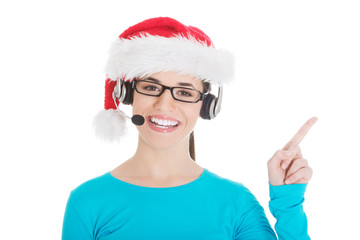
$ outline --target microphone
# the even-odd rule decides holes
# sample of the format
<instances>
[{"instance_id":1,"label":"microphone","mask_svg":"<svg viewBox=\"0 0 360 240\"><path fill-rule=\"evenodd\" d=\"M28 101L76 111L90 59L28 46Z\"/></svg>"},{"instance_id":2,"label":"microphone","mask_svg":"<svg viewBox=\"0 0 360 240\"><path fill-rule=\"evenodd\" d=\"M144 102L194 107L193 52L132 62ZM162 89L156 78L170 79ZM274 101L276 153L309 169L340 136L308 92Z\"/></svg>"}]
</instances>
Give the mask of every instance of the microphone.
<instances>
[{"instance_id":1,"label":"microphone","mask_svg":"<svg viewBox=\"0 0 360 240\"><path fill-rule=\"evenodd\" d=\"M124 112L117 107L118 112L123 116L126 118L131 120L133 124L138 125L136 126L140 126L144 124L145 120L145 119L142 115L136 114L131 117L127 116Z\"/></svg>"},{"instance_id":2,"label":"microphone","mask_svg":"<svg viewBox=\"0 0 360 240\"><path fill-rule=\"evenodd\" d=\"M136 114L134 115L133 115L131 119L132 123L138 126L140 126L144 124L145 120L145 119L142 115Z\"/></svg>"}]
</instances>

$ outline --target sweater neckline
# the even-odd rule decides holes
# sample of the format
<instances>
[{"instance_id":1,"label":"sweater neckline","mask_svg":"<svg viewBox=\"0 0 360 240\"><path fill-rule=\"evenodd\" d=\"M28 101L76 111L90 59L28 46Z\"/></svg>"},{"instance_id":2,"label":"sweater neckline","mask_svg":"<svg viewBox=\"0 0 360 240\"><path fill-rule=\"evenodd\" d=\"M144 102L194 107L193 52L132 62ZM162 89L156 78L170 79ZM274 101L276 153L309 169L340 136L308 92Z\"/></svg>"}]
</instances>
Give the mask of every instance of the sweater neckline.
<instances>
[{"instance_id":1,"label":"sweater neckline","mask_svg":"<svg viewBox=\"0 0 360 240\"><path fill-rule=\"evenodd\" d=\"M112 175L110 171L105 174L106 176L116 183L123 186L128 188L132 188L133 190L137 190L156 191L169 191L180 190L188 188L201 182L205 178L208 173L208 170L205 168L203 168L203 171L201 175L196 179L188 183L182 185L170 187L148 187L134 184L126 182L117 178Z\"/></svg>"}]
</instances>

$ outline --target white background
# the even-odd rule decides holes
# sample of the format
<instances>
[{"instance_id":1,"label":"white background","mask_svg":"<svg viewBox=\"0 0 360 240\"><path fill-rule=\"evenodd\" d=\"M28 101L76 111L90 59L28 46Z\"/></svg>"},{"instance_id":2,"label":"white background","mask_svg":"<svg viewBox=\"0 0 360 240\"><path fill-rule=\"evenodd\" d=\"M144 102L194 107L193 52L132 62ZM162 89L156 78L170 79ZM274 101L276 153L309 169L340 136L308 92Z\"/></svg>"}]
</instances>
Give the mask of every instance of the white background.
<instances>
[{"instance_id":1,"label":"white background","mask_svg":"<svg viewBox=\"0 0 360 240\"><path fill-rule=\"evenodd\" d=\"M91 124L96 113L103 108L105 74L103 70L110 44L127 27L151 17L170 16L186 24L198 27L211 37L216 47L230 50L236 56L236 77L233 83L225 88L222 111L218 118L212 121L199 120L195 133L198 164L222 176L245 184L255 195L265 209L272 225L274 221L268 209L267 160L290 139L308 118L316 115L319 119L302 142L302 151L315 173L308 187L304 206L309 222L309 232L312 239L359 239L359 147L360 123L359 108L360 98L358 82L360 78L360 9L358 1L161 1L36 1L2 1L0 5L1 38L0 51L1 80L0 87L1 120L0 129L0 178L1 190L0 219L0 239L60 239L64 209L70 191L84 181L109 171L127 159L134 153L137 141L136 129L131 125L129 136L119 144L106 144L95 139Z\"/></svg>"}]
</instances>

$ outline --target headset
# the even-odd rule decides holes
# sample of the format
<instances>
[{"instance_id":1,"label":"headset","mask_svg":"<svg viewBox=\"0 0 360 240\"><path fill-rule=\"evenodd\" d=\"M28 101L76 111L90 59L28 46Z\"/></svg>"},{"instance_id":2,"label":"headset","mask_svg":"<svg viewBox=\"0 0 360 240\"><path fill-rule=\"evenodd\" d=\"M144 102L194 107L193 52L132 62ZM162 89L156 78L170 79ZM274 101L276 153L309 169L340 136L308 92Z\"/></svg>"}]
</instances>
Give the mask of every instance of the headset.
<instances>
[{"instance_id":1,"label":"headset","mask_svg":"<svg viewBox=\"0 0 360 240\"><path fill-rule=\"evenodd\" d=\"M223 87L220 85L218 89L218 97L210 93L205 93L202 100L203 101L200 113L201 118L209 120L213 119L217 116L221 109L222 98L223 92ZM133 96L135 83L134 81L129 82L131 81L116 80L117 82L114 88L113 95L112 95L115 102L117 98L120 103L125 104L123 105L128 105L132 104L133 100Z\"/></svg>"}]
</instances>

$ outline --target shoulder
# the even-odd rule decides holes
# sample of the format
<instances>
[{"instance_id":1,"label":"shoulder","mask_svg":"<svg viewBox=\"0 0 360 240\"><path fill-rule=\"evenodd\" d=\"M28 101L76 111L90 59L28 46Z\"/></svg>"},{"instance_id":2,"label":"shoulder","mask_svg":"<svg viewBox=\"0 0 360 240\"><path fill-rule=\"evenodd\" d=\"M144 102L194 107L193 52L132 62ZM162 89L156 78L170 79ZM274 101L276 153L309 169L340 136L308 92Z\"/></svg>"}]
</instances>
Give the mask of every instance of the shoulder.
<instances>
[{"instance_id":1,"label":"shoulder","mask_svg":"<svg viewBox=\"0 0 360 240\"><path fill-rule=\"evenodd\" d=\"M255 199L254 195L250 192L250 190L241 183L219 175L212 172L208 171L210 177L210 181L209 182L213 188L217 188L215 189L220 193L218 194L229 195L236 197L234 198L249 199Z\"/></svg>"},{"instance_id":2,"label":"shoulder","mask_svg":"<svg viewBox=\"0 0 360 240\"><path fill-rule=\"evenodd\" d=\"M88 201L95 200L98 198L104 197L107 193L111 191L111 188L113 188L112 180L109 172L107 172L107 173L84 182L71 191L70 195L70 199L73 201L78 202L83 202L85 199L88 203Z\"/></svg>"},{"instance_id":3,"label":"shoulder","mask_svg":"<svg viewBox=\"0 0 360 240\"><path fill-rule=\"evenodd\" d=\"M211 184L216 184L214 185L224 187L228 190L235 189L233 190L238 189L245 190L246 188L242 183L238 182L222 176L213 172L208 170L208 174L209 174L211 180Z\"/></svg>"}]
</instances>

